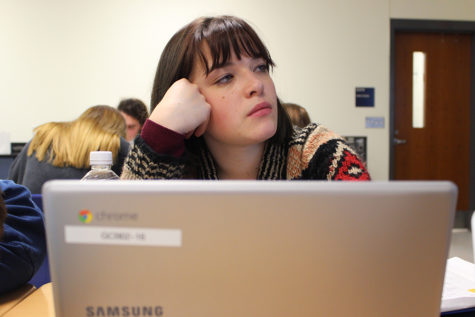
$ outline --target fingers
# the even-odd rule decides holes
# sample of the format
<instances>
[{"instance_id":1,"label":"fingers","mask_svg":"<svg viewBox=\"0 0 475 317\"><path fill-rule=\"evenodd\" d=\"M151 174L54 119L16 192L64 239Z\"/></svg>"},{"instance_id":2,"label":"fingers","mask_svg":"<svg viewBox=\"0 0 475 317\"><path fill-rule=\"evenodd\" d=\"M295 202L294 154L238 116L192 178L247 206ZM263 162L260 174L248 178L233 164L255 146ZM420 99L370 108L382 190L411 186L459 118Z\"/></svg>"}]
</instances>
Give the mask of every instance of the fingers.
<instances>
[{"instance_id":1,"label":"fingers","mask_svg":"<svg viewBox=\"0 0 475 317\"><path fill-rule=\"evenodd\" d=\"M209 118L206 120L201 124L193 131L188 132L184 134L185 139L189 139L193 134L197 137L199 137L203 135L206 131L208 125L209 119Z\"/></svg>"},{"instance_id":2,"label":"fingers","mask_svg":"<svg viewBox=\"0 0 475 317\"><path fill-rule=\"evenodd\" d=\"M163 98L151 114L149 119L169 129L181 134L187 137L191 136L194 132L201 135L205 132L210 112L211 106L207 103L205 98L201 93L198 86L185 79L180 79L173 84L168 90Z\"/></svg>"}]
</instances>

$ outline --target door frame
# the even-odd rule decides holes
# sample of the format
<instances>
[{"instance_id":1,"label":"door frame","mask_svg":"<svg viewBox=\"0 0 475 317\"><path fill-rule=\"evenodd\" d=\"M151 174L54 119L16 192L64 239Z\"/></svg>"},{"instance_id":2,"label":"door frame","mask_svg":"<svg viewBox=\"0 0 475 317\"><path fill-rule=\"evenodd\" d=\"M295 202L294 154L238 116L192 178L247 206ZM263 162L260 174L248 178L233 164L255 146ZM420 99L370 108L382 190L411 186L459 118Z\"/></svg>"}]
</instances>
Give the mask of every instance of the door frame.
<instances>
[{"instance_id":1,"label":"door frame","mask_svg":"<svg viewBox=\"0 0 475 317\"><path fill-rule=\"evenodd\" d=\"M400 31L404 32L432 32L455 33L460 33L471 34L472 39L471 50L471 64L470 109L470 154L469 163L470 161L469 182L469 211L475 211L475 22L467 21L426 20L402 19L390 19L390 103L389 132L390 166L390 172L389 179L394 179L394 145L393 141L394 137L395 87L395 33Z\"/></svg>"}]
</instances>

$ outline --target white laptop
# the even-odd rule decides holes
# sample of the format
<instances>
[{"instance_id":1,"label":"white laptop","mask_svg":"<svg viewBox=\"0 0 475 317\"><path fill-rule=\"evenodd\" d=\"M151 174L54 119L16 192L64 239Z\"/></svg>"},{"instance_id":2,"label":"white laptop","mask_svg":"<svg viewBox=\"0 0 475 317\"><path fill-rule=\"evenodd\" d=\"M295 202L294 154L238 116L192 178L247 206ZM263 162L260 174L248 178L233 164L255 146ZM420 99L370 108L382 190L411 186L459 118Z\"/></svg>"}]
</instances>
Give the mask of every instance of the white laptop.
<instances>
[{"instance_id":1,"label":"white laptop","mask_svg":"<svg viewBox=\"0 0 475 317\"><path fill-rule=\"evenodd\" d=\"M43 194L50 268L52 279L56 316L201 316L212 317L235 316L283 317L330 316L439 316L443 281L457 194L457 186L448 182L376 182L260 181L50 181L43 186Z\"/></svg>"}]
</instances>

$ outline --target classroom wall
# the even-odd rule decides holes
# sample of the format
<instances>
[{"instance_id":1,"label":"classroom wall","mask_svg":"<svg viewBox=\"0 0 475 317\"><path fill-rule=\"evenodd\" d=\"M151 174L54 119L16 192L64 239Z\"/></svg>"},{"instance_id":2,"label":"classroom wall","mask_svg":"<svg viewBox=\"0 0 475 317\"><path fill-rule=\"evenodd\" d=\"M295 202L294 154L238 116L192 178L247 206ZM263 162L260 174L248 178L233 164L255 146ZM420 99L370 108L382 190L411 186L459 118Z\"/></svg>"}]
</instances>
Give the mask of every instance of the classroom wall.
<instances>
[{"instance_id":1,"label":"classroom wall","mask_svg":"<svg viewBox=\"0 0 475 317\"><path fill-rule=\"evenodd\" d=\"M462 21L475 21L475 1L471 0L390 0L390 18L420 19L447 20Z\"/></svg>"},{"instance_id":2,"label":"classroom wall","mask_svg":"<svg viewBox=\"0 0 475 317\"><path fill-rule=\"evenodd\" d=\"M158 0L41 0L0 0L0 131L10 132L12 142L26 142L32 137L32 128L47 121L65 121L74 119L89 106L99 104L117 105L121 98L132 97L140 98L148 104L155 70L161 51L168 40L178 29L196 17L203 15L232 14L244 18L254 26L268 47L277 65L273 75L280 99L300 104L307 108L313 121L321 123L343 135L360 135L368 137L368 167L374 179L385 180L389 175L389 18L409 18L475 20L475 2L458 0L435 1L427 0L363 0L357 1L295 0L291 1L249 0L230 1L206 0L197 1L185 0L164 1ZM355 87L375 87L375 108L355 108ZM365 129L366 116L385 117L385 128Z\"/></svg>"}]
</instances>

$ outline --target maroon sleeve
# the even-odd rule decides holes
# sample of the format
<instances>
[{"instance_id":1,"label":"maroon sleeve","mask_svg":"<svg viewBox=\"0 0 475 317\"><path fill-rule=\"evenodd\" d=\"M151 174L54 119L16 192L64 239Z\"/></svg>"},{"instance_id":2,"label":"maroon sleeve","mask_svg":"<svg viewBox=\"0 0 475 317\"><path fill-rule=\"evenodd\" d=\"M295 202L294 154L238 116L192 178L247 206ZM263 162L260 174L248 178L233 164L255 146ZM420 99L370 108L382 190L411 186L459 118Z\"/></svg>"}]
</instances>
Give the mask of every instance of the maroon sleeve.
<instances>
[{"instance_id":1,"label":"maroon sleeve","mask_svg":"<svg viewBox=\"0 0 475 317\"><path fill-rule=\"evenodd\" d=\"M160 125L148 119L147 119L143 127L142 126L141 136L145 143L153 149L157 154L161 154L170 155L179 158L184 154L185 147L184 140L185 140L183 135L176 132Z\"/></svg>"}]
</instances>

